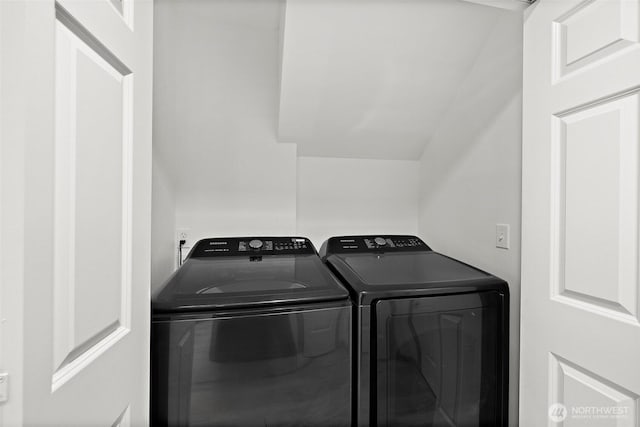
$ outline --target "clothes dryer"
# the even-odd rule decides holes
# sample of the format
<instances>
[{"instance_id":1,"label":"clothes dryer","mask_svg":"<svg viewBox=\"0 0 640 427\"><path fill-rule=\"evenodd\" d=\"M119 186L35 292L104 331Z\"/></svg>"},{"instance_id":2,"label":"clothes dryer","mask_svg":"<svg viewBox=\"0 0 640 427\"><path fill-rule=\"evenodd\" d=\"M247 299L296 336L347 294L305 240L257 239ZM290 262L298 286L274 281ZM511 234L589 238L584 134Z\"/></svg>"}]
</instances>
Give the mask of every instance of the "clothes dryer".
<instances>
[{"instance_id":1,"label":"clothes dryer","mask_svg":"<svg viewBox=\"0 0 640 427\"><path fill-rule=\"evenodd\" d=\"M508 374L509 290L506 282L488 273L434 251L417 236L386 235L382 236L344 236L331 238L322 245L320 256L349 289L354 303L355 402L357 425L453 427L507 426Z\"/></svg>"}]
</instances>

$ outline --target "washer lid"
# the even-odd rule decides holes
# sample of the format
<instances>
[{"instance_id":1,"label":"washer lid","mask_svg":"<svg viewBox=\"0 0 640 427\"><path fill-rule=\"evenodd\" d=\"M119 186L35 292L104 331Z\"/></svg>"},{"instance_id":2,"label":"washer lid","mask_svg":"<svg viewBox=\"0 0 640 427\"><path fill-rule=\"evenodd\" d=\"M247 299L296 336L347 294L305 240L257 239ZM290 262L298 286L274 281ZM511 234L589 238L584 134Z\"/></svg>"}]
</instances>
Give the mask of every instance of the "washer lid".
<instances>
[{"instance_id":1,"label":"washer lid","mask_svg":"<svg viewBox=\"0 0 640 427\"><path fill-rule=\"evenodd\" d=\"M331 274L318 258L311 242L305 239L305 249L311 248L311 252L294 249L284 254L274 255L275 244L263 253L258 248L250 250L247 255L231 254L227 251L209 253L205 256L197 257L199 243L186 261L152 300L153 313L168 312L204 311L213 309L236 308L339 300L348 298L348 292ZM230 245L235 248L239 242L250 242L256 240L266 241L268 237L263 239L244 239L237 241L233 240ZM214 239L206 239L206 247L220 248L224 245L208 245ZM259 246L254 242L253 246Z\"/></svg>"}]
</instances>

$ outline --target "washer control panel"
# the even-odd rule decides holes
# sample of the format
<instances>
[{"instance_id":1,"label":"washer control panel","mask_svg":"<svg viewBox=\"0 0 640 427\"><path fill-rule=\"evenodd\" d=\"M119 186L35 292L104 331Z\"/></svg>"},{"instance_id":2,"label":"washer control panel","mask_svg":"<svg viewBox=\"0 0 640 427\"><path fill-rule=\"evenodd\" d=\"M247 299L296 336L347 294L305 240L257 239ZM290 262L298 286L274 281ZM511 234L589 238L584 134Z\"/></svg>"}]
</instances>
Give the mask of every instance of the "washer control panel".
<instances>
[{"instance_id":1,"label":"washer control panel","mask_svg":"<svg viewBox=\"0 0 640 427\"><path fill-rule=\"evenodd\" d=\"M248 237L246 238L212 238L200 240L189 255L189 258L197 258L221 256L266 255L285 255L308 254L315 254L315 248L311 242L307 239L302 237Z\"/></svg>"},{"instance_id":2,"label":"washer control panel","mask_svg":"<svg viewBox=\"0 0 640 427\"><path fill-rule=\"evenodd\" d=\"M370 235L368 236L348 236L332 237L327 243L327 255L333 253L355 253L378 252L396 252L419 251L431 251L430 247L419 238L415 236L401 235Z\"/></svg>"}]
</instances>

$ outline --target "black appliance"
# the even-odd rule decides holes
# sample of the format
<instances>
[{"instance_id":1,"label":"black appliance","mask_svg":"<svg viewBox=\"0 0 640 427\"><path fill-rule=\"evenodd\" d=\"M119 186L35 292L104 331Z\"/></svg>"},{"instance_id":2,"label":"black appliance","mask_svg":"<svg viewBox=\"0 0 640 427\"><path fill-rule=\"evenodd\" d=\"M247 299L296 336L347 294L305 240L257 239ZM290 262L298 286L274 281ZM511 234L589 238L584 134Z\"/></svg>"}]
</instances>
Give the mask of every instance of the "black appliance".
<instances>
[{"instance_id":1,"label":"black appliance","mask_svg":"<svg viewBox=\"0 0 640 427\"><path fill-rule=\"evenodd\" d=\"M323 244L320 254L327 264L346 284L354 302L354 354L355 414L359 426L419 426L442 427L507 426L508 380L508 324L509 292L505 281L468 265L433 251L420 239L414 236L387 235L383 236L347 236L331 238Z\"/></svg>"},{"instance_id":2,"label":"black appliance","mask_svg":"<svg viewBox=\"0 0 640 427\"><path fill-rule=\"evenodd\" d=\"M151 426L161 426L346 426L351 424L351 305L347 291L324 266L311 242L301 237L262 237L258 238L214 238L198 241L184 263L152 299L151 364Z\"/></svg>"}]
</instances>

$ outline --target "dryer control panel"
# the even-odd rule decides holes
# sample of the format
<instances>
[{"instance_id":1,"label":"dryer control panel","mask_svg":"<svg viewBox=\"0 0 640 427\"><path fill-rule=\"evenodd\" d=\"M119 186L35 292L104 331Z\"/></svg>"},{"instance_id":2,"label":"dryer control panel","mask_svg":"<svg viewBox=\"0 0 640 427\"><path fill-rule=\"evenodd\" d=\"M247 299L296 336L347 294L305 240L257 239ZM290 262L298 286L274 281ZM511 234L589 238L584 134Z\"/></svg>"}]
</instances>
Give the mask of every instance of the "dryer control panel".
<instances>
[{"instance_id":1,"label":"dryer control panel","mask_svg":"<svg viewBox=\"0 0 640 427\"><path fill-rule=\"evenodd\" d=\"M326 255L333 253L355 253L378 252L396 252L419 251L431 251L430 247L419 238L415 236L405 235L369 235L365 236L347 236L333 237L328 240L326 250Z\"/></svg>"},{"instance_id":2,"label":"dryer control panel","mask_svg":"<svg viewBox=\"0 0 640 427\"><path fill-rule=\"evenodd\" d=\"M301 237L235 237L233 238L215 238L203 239L199 241L189 255L189 258L197 258L223 256L239 256L248 255L252 256L263 255L290 255L315 254L315 247L308 239Z\"/></svg>"}]
</instances>

